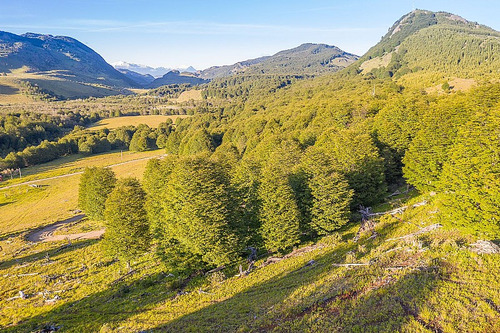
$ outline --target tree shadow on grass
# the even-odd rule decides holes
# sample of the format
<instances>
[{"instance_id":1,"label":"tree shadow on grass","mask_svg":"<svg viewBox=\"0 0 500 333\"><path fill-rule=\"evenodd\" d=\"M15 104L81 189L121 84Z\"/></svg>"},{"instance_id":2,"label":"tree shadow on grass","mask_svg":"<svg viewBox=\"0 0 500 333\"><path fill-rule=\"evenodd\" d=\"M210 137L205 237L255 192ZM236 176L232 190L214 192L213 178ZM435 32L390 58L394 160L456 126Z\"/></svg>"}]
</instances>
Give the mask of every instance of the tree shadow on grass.
<instances>
[{"instance_id":1,"label":"tree shadow on grass","mask_svg":"<svg viewBox=\"0 0 500 333\"><path fill-rule=\"evenodd\" d=\"M74 301L63 304L47 312L25 320L13 326L3 328L1 332L30 332L34 331L41 332L44 327L55 326L62 331L83 332L99 332L103 325L118 323L145 310L155 304L175 295L173 291L164 291L165 288L159 288L165 281L165 276L162 272L142 279L138 279L130 283L122 283L110 286L105 290Z\"/></svg>"},{"instance_id":2,"label":"tree shadow on grass","mask_svg":"<svg viewBox=\"0 0 500 333\"><path fill-rule=\"evenodd\" d=\"M310 270L305 277L290 273L255 286L224 301L208 306L163 325L157 327L152 331L173 332L223 332L250 331L263 332L274 331L297 332L350 332L354 331L393 332L399 331L410 320L414 320L425 329L435 332L442 332L438 322L427 321L420 316L418 309L435 287L438 279L434 273L422 271L410 273L395 283L377 288L376 283L383 283L371 277L371 281L366 281L367 286L359 285L351 281L337 281L324 290L307 291L307 295L302 300L299 295L302 287L314 285L321 276L317 276L314 270ZM318 258L318 263L323 259Z\"/></svg>"},{"instance_id":3,"label":"tree shadow on grass","mask_svg":"<svg viewBox=\"0 0 500 333\"><path fill-rule=\"evenodd\" d=\"M209 305L165 323L165 317L175 316L175 312L189 311L189 304L193 304L193 295L179 296L172 304L172 308L165 304L135 321L134 327L154 327L152 331L179 332L221 332L250 331L265 332L270 331L307 332L396 331L406 330L409 323L421 331L443 332L438 318L429 319L421 314L428 298L435 290L442 277L439 267L429 266L400 270L392 275L386 266L393 265L392 259L378 261L373 265L354 268L335 267L331 263L342 263L346 255L359 246L351 242L342 244L326 253L300 257L268 266L250 274L258 274L264 281L252 282L252 275L240 279L242 284L247 279L248 287L226 299L222 295L204 296L198 299ZM44 314L33 317L14 327L10 327L6 331L26 331L38 329L45 323L53 323L67 330L85 332L98 331L107 323L111 329L132 317L148 311L176 294L164 287L165 278L158 273L145 281L137 280L129 284L123 283L76 301L64 304ZM377 230L381 234L388 233L393 224L389 224L382 230ZM384 239L375 239L367 248L382 243ZM361 253L355 260L368 261ZM312 256L315 260L311 265L309 261Z\"/></svg>"},{"instance_id":4,"label":"tree shadow on grass","mask_svg":"<svg viewBox=\"0 0 500 333\"><path fill-rule=\"evenodd\" d=\"M392 275L386 266L393 264L391 260L383 260L367 266L341 268L331 265L335 263L342 263L347 253L354 251L359 245L351 242L323 255L316 256L312 265L302 265L289 272L278 274L273 278L251 286L245 290L227 299L205 307L164 324L158 325L152 331L171 332L263 332L273 331L296 332L349 332L356 331L391 332L400 331L410 320L423 331L443 332L438 321L430 321L421 317L419 309L425 305L426 300L437 287L441 276L438 268L428 267L399 270ZM373 241L365 242L366 248L372 248L385 241L380 238ZM388 234L393 226L389 224L377 232L381 234ZM358 255L356 261L367 262L363 255ZM272 265L264 269L272 269Z\"/></svg>"},{"instance_id":5,"label":"tree shadow on grass","mask_svg":"<svg viewBox=\"0 0 500 333\"><path fill-rule=\"evenodd\" d=\"M50 258L53 256L59 255L89 246L99 241L95 239L86 240L77 242L63 244L54 248L47 250L28 255L23 257L16 257L6 261L0 262L0 270L9 268L15 265L24 263L33 262L45 258ZM27 251L30 248L26 248Z\"/></svg>"},{"instance_id":6,"label":"tree shadow on grass","mask_svg":"<svg viewBox=\"0 0 500 333\"><path fill-rule=\"evenodd\" d=\"M17 231L9 232L1 234L0 235L0 241L4 241L10 238L13 238L18 236L26 232L25 230L19 230Z\"/></svg>"}]
</instances>

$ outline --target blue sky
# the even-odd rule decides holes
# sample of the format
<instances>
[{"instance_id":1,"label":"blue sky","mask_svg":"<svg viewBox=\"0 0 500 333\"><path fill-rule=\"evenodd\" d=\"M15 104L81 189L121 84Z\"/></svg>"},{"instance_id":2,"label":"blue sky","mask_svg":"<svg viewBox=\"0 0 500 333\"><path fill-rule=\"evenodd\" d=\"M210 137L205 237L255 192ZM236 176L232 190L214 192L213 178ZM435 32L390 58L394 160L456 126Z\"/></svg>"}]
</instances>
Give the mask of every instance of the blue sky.
<instances>
[{"instance_id":1,"label":"blue sky","mask_svg":"<svg viewBox=\"0 0 500 333\"><path fill-rule=\"evenodd\" d=\"M300 0L206 1L183 0L175 1L143 0L0 0L0 30L16 33L34 32L74 37L97 51L109 62L124 61L155 66L180 67L191 65L199 70L214 65L230 64L242 60L271 54L309 42L335 45L346 51L361 55L371 46L378 42L396 20L414 8L451 12L500 31L500 0L449 0L344 0L340 1Z\"/></svg>"}]
</instances>

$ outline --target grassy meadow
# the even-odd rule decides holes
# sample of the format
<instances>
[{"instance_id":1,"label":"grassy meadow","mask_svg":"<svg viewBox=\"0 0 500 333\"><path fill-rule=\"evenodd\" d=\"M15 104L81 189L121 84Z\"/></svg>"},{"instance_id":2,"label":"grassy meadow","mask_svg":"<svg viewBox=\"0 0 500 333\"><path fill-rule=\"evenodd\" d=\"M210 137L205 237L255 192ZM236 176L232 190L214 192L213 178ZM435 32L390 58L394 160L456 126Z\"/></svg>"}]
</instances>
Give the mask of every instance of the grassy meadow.
<instances>
[{"instance_id":1,"label":"grassy meadow","mask_svg":"<svg viewBox=\"0 0 500 333\"><path fill-rule=\"evenodd\" d=\"M124 126L136 126L140 124L145 124L152 128L157 128L159 124L165 122L168 118L175 122L176 119L190 117L187 115L147 115L145 116L127 116L111 118L107 118L99 121L90 127L90 129L95 130L99 130L104 128L113 129L118 128Z\"/></svg>"},{"instance_id":2,"label":"grassy meadow","mask_svg":"<svg viewBox=\"0 0 500 333\"><path fill-rule=\"evenodd\" d=\"M24 177L2 182L0 186L0 208L2 213L0 217L1 237L61 220L73 216L73 211L77 209L77 201L80 172L86 167L95 166L107 166L120 164L112 167L113 171L120 177L134 177L141 178L148 158L164 155L164 150L142 152L115 152L87 157L80 155L72 155L48 163L30 167L22 170ZM30 184L7 188L6 187L25 182L32 182L40 187L29 186Z\"/></svg>"}]
</instances>

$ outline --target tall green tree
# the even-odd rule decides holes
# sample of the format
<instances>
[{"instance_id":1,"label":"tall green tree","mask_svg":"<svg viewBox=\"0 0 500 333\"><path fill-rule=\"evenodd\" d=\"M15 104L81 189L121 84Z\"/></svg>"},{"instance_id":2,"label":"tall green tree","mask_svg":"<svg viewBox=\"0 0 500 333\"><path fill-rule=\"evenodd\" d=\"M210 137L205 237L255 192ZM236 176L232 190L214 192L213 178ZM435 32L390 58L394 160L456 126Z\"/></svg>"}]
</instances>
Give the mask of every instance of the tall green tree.
<instances>
[{"instance_id":1,"label":"tall green tree","mask_svg":"<svg viewBox=\"0 0 500 333\"><path fill-rule=\"evenodd\" d=\"M104 213L106 229L104 236L103 244L107 252L116 257L127 262L128 266L131 259L142 253L146 252L149 248L151 239L145 206L145 199L146 195L138 180L133 178L126 178L118 181L106 200Z\"/></svg>"},{"instance_id":2,"label":"tall green tree","mask_svg":"<svg viewBox=\"0 0 500 333\"><path fill-rule=\"evenodd\" d=\"M350 212L350 206L354 191L350 189L345 177L338 173L334 172L326 175L320 174L314 176L309 180L309 185L313 202L311 210L311 226L317 233L322 235L330 233L338 229L349 222Z\"/></svg>"},{"instance_id":3,"label":"tall green tree","mask_svg":"<svg viewBox=\"0 0 500 333\"><path fill-rule=\"evenodd\" d=\"M318 139L314 147L323 153L326 159L331 166L332 170L344 175L348 182L350 188L354 190L352 204L352 208L357 208L359 204L369 206L379 202L383 199L387 189L385 179L383 159L380 157L379 152L372 139L362 128L351 128L353 129L333 130L325 131Z\"/></svg>"},{"instance_id":4,"label":"tall green tree","mask_svg":"<svg viewBox=\"0 0 500 333\"><path fill-rule=\"evenodd\" d=\"M457 134L459 127L465 123L470 115L470 110L461 103L447 99L430 109L425 116L421 119L420 129L416 134L407 151L403 159L404 166L403 168L404 176L410 184L414 185L419 191L433 191L437 190L439 180L441 176L443 165L447 160L449 150Z\"/></svg>"},{"instance_id":5,"label":"tall green tree","mask_svg":"<svg viewBox=\"0 0 500 333\"><path fill-rule=\"evenodd\" d=\"M80 179L78 202L79 200L79 206L90 219L100 220L104 219L105 201L113 189L116 183L116 177L113 171L109 168L93 167L87 167L84 171Z\"/></svg>"},{"instance_id":6,"label":"tall green tree","mask_svg":"<svg viewBox=\"0 0 500 333\"><path fill-rule=\"evenodd\" d=\"M289 249L300 242L300 212L296 202L294 192L290 184L288 175L281 168L281 166L275 164L270 160L267 165L263 168L260 185L258 191L261 207L260 211L261 229L260 231L266 248L270 251L283 251Z\"/></svg>"},{"instance_id":7,"label":"tall green tree","mask_svg":"<svg viewBox=\"0 0 500 333\"><path fill-rule=\"evenodd\" d=\"M173 240L179 244L182 250L200 258L208 266L218 266L229 263L236 258L240 246L236 235L233 231L237 226L235 219L235 204L231 197L231 190L228 176L222 166L205 156L184 157L177 161L169 176L164 198L163 197L164 230L163 234L169 243Z\"/></svg>"},{"instance_id":8,"label":"tall green tree","mask_svg":"<svg viewBox=\"0 0 500 333\"><path fill-rule=\"evenodd\" d=\"M207 153L212 152L216 149L212 138L208 132L204 129L199 129L192 132L186 134L180 144L179 152L184 155L192 155L202 153Z\"/></svg>"},{"instance_id":9,"label":"tall green tree","mask_svg":"<svg viewBox=\"0 0 500 333\"><path fill-rule=\"evenodd\" d=\"M444 166L439 188L444 194L443 212L447 218L457 224L475 229L477 231L490 237L498 237L500 233L500 147L499 143L500 133L500 107L495 110L484 111L474 115L470 121L463 126L458 134L455 142L450 151L450 156Z\"/></svg>"}]
</instances>

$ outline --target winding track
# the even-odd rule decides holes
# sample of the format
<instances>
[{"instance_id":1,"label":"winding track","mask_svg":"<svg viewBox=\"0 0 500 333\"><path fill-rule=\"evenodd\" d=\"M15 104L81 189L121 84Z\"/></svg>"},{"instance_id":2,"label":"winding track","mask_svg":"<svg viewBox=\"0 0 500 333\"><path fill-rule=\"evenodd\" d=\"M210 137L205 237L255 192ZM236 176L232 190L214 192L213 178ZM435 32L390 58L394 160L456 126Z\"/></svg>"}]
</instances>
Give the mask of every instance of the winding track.
<instances>
[{"instance_id":1,"label":"winding track","mask_svg":"<svg viewBox=\"0 0 500 333\"><path fill-rule=\"evenodd\" d=\"M54 235L54 232L66 224L79 221L86 216L83 214L79 214L67 219L59 221L28 233L25 237L29 242L44 242L65 240L86 239L96 239L101 237L104 233L105 229L96 230L84 233L80 233L63 235ZM67 177L82 174L83 171L62 175L29 181L0 188L2 190L20 186L33 184L39 182ZM156 158L163 158L166 154L162 155L142 158L119 163L113 164L105 167L113 167L123 165L134 162Z\"/></svg>"},{"instance_id":2,"label":"winding track","mask_svg":"<svg viewBox=\"0 0 500 333\"><path fill-rule=\"evenodd\" d=\"M97 230L84 233L80 233L64 235L54 235L54 232L66 224L79 221L86 216L83 214L79 214L67 219L53 223L41 229L35 230L29 233L25 236L28 241L33 242L44 242L65 240L86 239L96 239L101 237L106 229Z\"/></svg>"}]
</instances>

